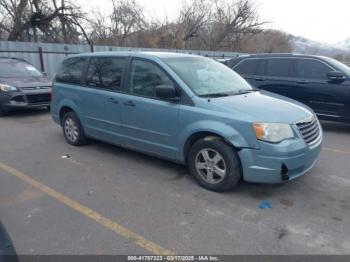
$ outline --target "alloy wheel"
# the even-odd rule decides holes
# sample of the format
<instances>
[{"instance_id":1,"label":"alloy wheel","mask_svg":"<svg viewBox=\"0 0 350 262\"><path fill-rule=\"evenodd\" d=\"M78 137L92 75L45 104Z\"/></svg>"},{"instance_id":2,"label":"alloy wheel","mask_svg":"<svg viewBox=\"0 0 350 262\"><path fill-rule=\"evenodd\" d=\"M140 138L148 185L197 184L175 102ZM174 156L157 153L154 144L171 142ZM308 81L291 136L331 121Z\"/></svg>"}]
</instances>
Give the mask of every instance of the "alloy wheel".
<instances>
[{"instance_id":1,"label":"alloy wheel","mask_svg":"<svg viewBox=\"0 0 350 262\"><path fill-rule=\"evenodd\" d=\"M207 148L201 150L197 155L195 161L195 165L197 173L201 176L203 180L210 184L216 184L221 182L225 178L227 170L225 161L221 154L216 151L212 149Z\"/></svg>"}]
</instances>

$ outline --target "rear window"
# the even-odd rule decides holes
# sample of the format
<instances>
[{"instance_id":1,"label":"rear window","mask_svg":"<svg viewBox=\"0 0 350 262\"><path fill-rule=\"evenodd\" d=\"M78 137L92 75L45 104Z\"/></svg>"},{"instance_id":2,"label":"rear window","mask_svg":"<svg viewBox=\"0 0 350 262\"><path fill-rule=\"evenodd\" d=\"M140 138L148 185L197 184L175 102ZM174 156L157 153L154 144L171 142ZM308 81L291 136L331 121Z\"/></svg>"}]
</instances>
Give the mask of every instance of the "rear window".
<instances>
[{"instance_id":1,"label":"rear window","mask_svg":"<svg viewBox=\"0 0 350 262\"><path fill-rule=\"evenodd\" d=\"M42 76L42 75L35 67L30 64L23 61L18 60L14 59L3 59L5 60L0 60L0 77L5 77L3 78L10 77L29 77L33 76L35 77Z\"/></svg>"},{"instance_id":2,"label":"rear window","mask_svg":"<svg viewBox=\"0 0 350 262\"><path fill-rule=\"evenodd\" d=\"M257 72L256 71L258 64L259 60L255 59L247 59L242 61L233 69L238 73L244 75L253 75Z\"/></svg>"},{"instance_id":3,"label":"rear window","mask_svg":"<svg viewBox=\"0 0 350 262\"><path fill-rule=\"evenodd\" d=\"M57 82L67 83L74 84L80 84L84 68L86 58L82 57L74 57L76 58L71 58L66 60L63 62L59 71L57 74L56 79Z\"/></svg>"},{"instance_id":4,"label":"rear window","mask_svg":"<svg viewBox=\"0 0 350 262\"><path fill-rule=\"evenodd\" d=\"M291 60L287 58L274 58L272 59L267 59L266 64L265 74L266 76L281 77L289 77L290 75L291 64Z\"/></svg>"}]
</instances>

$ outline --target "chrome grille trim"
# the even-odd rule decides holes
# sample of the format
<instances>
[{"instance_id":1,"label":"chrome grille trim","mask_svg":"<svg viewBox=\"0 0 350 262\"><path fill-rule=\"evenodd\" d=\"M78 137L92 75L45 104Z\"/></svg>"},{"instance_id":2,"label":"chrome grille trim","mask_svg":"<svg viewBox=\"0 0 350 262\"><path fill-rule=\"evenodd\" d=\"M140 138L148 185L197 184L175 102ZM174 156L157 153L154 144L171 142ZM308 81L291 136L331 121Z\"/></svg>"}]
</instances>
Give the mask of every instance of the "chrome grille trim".
<instances>
[{"instance_id":1,"label":"chrome grille trim","mask_svg":"<svg viewBox=\"0 0 350 262\"><path fill-rule=\"evenodd\" d=\"M296 123L296 125L299 131L305 142L309 145L311 145L318 141L319 137L320 139L321 132L319 123L316 117L314 116L312 117L307 119Z\"/></svg>"},{"instance_id":2,"label":"chrome grille trim","mask_svg":"<svg viewBox=\"0 0 350 262\"><path fill-rule=\"evenodd\" d=\"M49 89L52 87L50 86L41 86L35 87L36 86L32 87L24 87L21 89L26 90L36 90Z\"/></svg>"}]
</instances>

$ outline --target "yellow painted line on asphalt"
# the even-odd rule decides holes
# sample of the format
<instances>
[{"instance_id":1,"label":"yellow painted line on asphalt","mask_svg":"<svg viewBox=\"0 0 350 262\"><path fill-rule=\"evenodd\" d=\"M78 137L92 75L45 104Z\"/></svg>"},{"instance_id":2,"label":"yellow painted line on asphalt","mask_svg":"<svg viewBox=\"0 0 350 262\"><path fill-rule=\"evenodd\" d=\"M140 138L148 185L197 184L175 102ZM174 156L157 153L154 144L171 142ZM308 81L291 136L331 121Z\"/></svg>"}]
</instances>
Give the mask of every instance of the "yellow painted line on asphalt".
<instances>
[{"instance_id":1,"label":"yellow painted line on asphalt","mask_svg":"<svg viewBox=\"0 0 350 262\"><path fill-rule=\"evenodd\" d=\"M1 162L0 163L0 169L9 174L16 177L25 182L29 184L35 188L43 192L60 202L70 207L79 213L93 220L108 229L118 234L119 235L132 241L139 246L148 251L154 254L159 255L173 255L173 252L164 248L153 242L146 239L140 235L131 231L128 229L109 219L89 208L66 196L45 185L25 174Z\"/></svg>"},{"instance_id":2,"label":"yellow painted line on asphalt","mask_svg":"<svg viewBox=\"0 0 350 262\"><path fill-rule=\"evenodd\" d=\"M349 154L350 154L350 151L346 151L335 149L324 147L323 146L323 150L336 153Z\"/></svg>"}]
</instances>

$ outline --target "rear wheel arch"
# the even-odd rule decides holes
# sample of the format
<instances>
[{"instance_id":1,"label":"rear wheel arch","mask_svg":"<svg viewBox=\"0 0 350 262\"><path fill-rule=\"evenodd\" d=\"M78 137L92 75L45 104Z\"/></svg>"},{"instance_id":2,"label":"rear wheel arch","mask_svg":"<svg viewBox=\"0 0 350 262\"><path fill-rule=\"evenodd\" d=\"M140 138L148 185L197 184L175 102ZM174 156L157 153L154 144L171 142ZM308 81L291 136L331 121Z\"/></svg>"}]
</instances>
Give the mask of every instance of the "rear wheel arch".
<instances>
[{"instance_id":1,"label":"rear wheel arch","mask_svg":"<svg viewBox=\"0 0 350 262\"><path fill-rule=\"evenodd\" d=\"M62 105L61 109L59 110L59 114L61 125L64 117L64 116L70 112L72 112L76 114L80 121L83 121L83 119L81 119L81 115L77 108L73 105L69 105L70 104L66 105Z\"/></svg>"},{"instance_id":2,"label":"rear wheel arch","mask_svg":"<svg viewBox=\"0 0 350 262\"><path fill-rule=\"evenodd\" d=\"M73 110L69 110L64 113L61 121L62 123L62 127L64 135L68 143L75 146L79 146L84 145L87 143L88 139L86 135L85 134L83 127L77 114Z\"/></svg>"},{"instance_id":3,"label":"rear wheel arch","mask_svg":"<svg viewBox=\"0 0 350 262\"><path fill-rule=\"evenodd\" d=\"M63 118L66 114L70 112L74 112L74 111L71 107L67 106L63 106L61 109L60 108L59 115L61 123L62 123Z\"/></svg>"}]
</instances>

